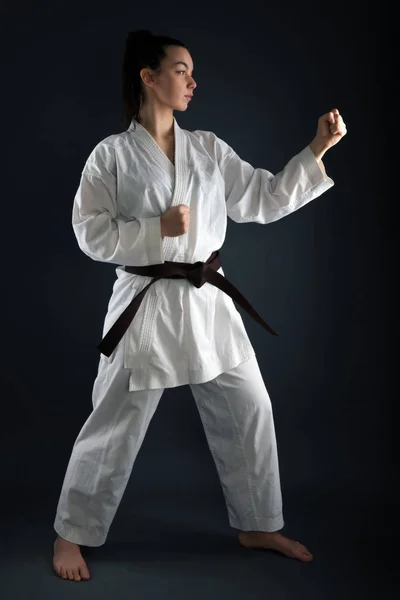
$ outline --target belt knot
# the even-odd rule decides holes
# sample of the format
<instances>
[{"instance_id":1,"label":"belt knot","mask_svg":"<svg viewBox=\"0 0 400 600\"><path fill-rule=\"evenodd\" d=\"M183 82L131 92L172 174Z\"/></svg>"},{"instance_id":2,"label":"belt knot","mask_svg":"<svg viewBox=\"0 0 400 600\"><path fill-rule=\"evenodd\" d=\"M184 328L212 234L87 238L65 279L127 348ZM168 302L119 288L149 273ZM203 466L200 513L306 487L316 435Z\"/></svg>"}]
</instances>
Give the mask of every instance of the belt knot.
<instances>
[{"instance_id":1,"label":"belt knot","mask_svg":"<svg viewBox=\"0 0 400 600\"><path fill-rule=\"evenodd\" d=\"M197 261L197 262L193 264L189 271L188 270L187 279L197 288L201 288L205 282L204 275L204 271L207 264L201 261Z\"/></svg>"}]
</instances>

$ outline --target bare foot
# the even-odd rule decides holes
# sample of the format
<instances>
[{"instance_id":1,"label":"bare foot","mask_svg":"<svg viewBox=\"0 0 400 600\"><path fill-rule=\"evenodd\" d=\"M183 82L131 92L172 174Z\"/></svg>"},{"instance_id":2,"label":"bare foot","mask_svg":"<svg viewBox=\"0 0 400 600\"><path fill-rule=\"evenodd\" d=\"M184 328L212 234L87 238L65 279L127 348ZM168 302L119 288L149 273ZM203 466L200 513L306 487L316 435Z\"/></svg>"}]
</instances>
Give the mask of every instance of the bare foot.
<instances>
[{"instance_id":1,"label":"bare foot","mask_svg":"<svg viewBox=\"0 0 400 600\"><path fill-rule=\"evenodd\" d=\"M294 540L289 539L278 532L267 532L253 531L245 532L241 531L239 534L239 543L246 548L261 548L273 550L281 553L291 558L297 559L304 562L309 562L313 560L313 555L307 550L305 546Z\"/></svg>"},{"instance_id":2,"label":"bare foot","mask_svg":"<svg viewBox=\"0 0 400 600\"><path fill-rule=\"evenodd\" d=\"M56 572L61 578L78 581L90 579L90 574L86 563L81 554L79 545L68 541L57 535L54 545L53 567Z\"/></svg>"}]
</instances>

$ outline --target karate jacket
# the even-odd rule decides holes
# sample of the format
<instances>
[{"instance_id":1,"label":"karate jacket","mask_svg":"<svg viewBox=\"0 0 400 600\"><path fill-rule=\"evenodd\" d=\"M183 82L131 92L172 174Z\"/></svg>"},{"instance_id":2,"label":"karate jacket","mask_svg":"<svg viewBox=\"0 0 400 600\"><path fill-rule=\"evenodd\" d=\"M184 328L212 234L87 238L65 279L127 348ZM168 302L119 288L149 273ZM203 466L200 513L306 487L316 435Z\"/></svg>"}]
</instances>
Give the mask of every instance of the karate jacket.
<instances>
[{"instance_id":1,"label":"karate jacket","mask_svg":"<svg viewBox=\"0 0 400 600\"><path fill-rule=\"evenodd\" d=\"M211 132L202 130L190 131L180 128L174 116L175 148L175 166L168 158L148 131L134 118L126 131L108 136L96 145L86 160L73 204L72 225L80 249L93 260L117 264L116 276L103 326L102 338L136 294L151 281L150 277L127 273L123 267L159 264L168 261L189 262L206 261L210 254L224 245L228 217L238 223L268 224L282 218L297 210L332 187L334 183L308 146L292 157L283 169L275 175L263 168L255 168L243 159L224 141ZM208 381L225 371L233 368L255 354L239 312L230 296L207 282L199 289L185 279L160 279L150 286L134 318L119 344L123 344L124 367L130 370L129 391L163 388ZM161 237L160 218L169 208L182 203L190 207L190 223L188 232L176 237ZM115 357L115 349L109 358L101 353L99 361L112 362ZM268 322L271 316L259 311ZM245 297L247 290L239 289ZM224 275L222 266L218 272Z\"/></svg>"}]
</instances>

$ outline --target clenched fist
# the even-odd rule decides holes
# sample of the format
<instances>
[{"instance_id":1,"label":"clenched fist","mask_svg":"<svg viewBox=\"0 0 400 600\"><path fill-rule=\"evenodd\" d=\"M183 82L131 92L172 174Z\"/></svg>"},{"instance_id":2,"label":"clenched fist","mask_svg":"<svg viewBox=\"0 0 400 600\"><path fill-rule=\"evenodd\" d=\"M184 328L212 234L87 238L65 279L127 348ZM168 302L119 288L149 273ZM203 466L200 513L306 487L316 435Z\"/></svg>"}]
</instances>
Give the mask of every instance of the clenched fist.
<instances>
[{"instance_id":1,"label":"clenched fist","mask_svg":"<svg viewBox=\"0 0 400 600\"><path fill-rule=\"evenodd\" d=\"M187 232L189 228L190 218L190 207L184 204L180 204L171 208L160 217L161 231L161 236L176 237L181 235Z\"/></svg>"}]
</instances>

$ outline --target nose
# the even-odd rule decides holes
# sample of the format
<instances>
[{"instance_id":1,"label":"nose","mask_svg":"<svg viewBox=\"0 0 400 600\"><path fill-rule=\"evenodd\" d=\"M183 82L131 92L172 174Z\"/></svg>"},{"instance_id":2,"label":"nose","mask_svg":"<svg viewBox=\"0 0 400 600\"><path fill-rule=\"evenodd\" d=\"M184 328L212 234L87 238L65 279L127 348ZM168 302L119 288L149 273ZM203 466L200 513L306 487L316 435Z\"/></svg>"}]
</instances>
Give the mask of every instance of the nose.
<instances>
[{"instance_id":1,"label":"nose","mask_svg":"<svg viewBox=\"0 0 400 600\"><path fill-rule=\"evenodd\" d=\"M193 78L192 81L192 82L189 87L193 90L194 89L197 87L197 84Z\"/></svg>"}]
</instances>

